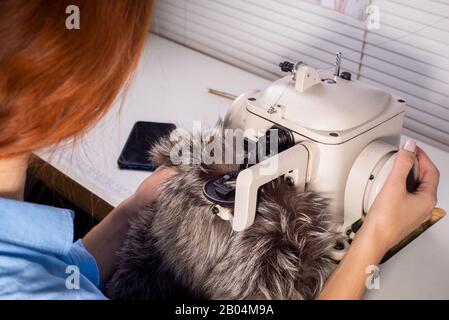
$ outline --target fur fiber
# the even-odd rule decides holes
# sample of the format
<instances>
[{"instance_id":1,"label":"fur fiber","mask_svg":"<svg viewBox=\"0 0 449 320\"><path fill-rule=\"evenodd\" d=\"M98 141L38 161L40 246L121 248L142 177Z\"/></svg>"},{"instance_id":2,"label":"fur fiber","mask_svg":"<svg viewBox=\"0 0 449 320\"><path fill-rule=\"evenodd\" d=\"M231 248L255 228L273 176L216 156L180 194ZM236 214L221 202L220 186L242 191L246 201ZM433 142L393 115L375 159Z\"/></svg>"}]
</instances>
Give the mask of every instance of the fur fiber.
<instances>
[{"instance_id":1,"label":"fur fiber","mask_svg":"<svg viewBox=\"0 0 449 320\"><path fill-rule=\"evenodd\" d=\"M170 299L174 298L213 299L310 299L316 296L334 266L328 255L334 244L334 235L330 230L330 217L327 212L327 200L312 192L300 192L279 179L260 188L255 222L250 228L242 232L234 232L229 221L225 221L211 213L212 203L205 198L202 191L204 182L213 177L221 176L227 172L238 169L238 165L210 164L187 164L173 165L169 159L173 144L167 137L152 148L151 157L157 164L173 167L176 173L170 181L165 182L159 200L140 212L138 217L132 223L123 247L118 252L120 259L118 269L106 286L106 294L113 299ZM204 152L201 136L190 136L181 142L192 148L198 148ZM223 128L220 122L211 136L223 135Z\"/></svg>"}]
</instances>

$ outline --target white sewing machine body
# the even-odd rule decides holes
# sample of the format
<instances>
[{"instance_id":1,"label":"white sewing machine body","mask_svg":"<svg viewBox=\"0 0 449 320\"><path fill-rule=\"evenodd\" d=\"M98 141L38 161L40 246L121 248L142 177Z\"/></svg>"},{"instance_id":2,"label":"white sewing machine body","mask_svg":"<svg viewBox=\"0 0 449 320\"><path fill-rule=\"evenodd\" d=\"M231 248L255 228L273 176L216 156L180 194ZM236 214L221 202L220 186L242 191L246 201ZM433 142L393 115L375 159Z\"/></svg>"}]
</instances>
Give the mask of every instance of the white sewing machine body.
<instances>
[{"instance_id":1,"label":"white sewing machine body","mask_svg":"<svg viewBox=\"0 0 449 320\"><path fill-rule=\"evenodd\" d=\"M280 165L276 173L266 178L260 177L258 164L241 172L237 178L233 228L237 231L247 229L253 222L258 187L272 179L283 175L293 180L296 187L318 192L331 200L330 209L335 219L336 229L349 235L348 229L367 212L391 170L400 139L405 108L405 101L379 89L356 80L351 80L350 73L344 73L344 78L339 76L331 77L320 76L317 71L304 64L296 64L293 78L289 76L280 79L262 91L254 91L242 94L233 103L225 119L226 126L232 128L242 128L249 132L256 132L260 129L267 130L276 125L291 132L294 138L295 146L272 157L269 161L279 161ZM277 158L290 151L288 158ZM257 140L258 136L247 136L248 139ZM289 163L283 166L282 161Z\"/></svg>"}]
</instances>

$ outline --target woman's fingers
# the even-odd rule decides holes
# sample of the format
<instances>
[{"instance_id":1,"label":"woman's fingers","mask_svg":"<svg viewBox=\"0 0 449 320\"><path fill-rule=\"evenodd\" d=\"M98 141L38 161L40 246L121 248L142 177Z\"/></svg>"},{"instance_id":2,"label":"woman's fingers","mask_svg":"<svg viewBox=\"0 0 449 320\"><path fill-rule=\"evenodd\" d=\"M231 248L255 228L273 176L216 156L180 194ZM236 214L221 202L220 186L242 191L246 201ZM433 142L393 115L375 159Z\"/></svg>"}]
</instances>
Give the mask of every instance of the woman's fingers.
<instances>
[{"instance_id":1,"label":"woman's fingers","mask_svg":"<svg viewBox=\"0 0 449 320\"><path fill-rule=\"evenodd\" d=\"M436 194L439 181L439 171L433 163L425 152L421 149L417 147L417 157L419 165L419 183L418 192L422 192L431 194L436 197Z\"/></svg>"},{"instance_id":2,"label":"woman's fingers","mask_svg":"<svg viewBox=\"0 0 449 320\"><path fill-rule=\"evenodd\" d=\"M400 184L404 186L404 191L405 189L406 181L410 171L412 169L415 159L415 155L416 143L410 140L405 143L403 148L397 152L396 159L391 173L388 180L396 185Z\"/></svg>"}]
</instances>

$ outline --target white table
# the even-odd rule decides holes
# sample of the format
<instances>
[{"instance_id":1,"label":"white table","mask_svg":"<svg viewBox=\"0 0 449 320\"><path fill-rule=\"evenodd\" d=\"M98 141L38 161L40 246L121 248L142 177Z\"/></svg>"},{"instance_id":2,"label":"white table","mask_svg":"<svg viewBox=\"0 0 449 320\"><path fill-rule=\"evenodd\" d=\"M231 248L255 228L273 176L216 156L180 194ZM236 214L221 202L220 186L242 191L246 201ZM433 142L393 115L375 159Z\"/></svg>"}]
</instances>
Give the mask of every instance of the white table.
<instances>
[{"instance_id":1,"label":"white table","mask_svg":"<svg viewBox=\"0 0 449 320\"><path fill-rule=\"evenodd\" d=\"M148 173L135 171L119 170L116 161L135 121L150 121L173 122L188 129L192 129L192 121L201 120L205 126L212 126L219 116L224 116L230 100L209 94L207 88L212 88L232 93L237 95L248 90L265 88L269 81L164 39L151 35L146 47L136 76L130 88L123 104L118 101L104 119L80 141L75 145L62 146L50 155L42 151L39 156L65 175L114 207L132 193ZM384 264L381 269L380 290L371 290L365 297L369 299L403 299L449 298L449 218L444 218ZM449 154L423 143L419 143L430 155L441 171L441 186L439 190L439 206L449 210Z\"/></svg>"}]
</instances>

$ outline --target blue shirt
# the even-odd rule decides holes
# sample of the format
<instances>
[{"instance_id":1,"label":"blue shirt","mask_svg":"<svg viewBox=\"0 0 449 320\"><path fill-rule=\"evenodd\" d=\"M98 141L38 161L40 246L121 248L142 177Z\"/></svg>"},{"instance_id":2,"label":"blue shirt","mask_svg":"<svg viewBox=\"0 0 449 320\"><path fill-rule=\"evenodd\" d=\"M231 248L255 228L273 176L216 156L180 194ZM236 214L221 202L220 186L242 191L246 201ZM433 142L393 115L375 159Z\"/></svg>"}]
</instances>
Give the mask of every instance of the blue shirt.
<instances>
[{"instance_id":1,"label":"blue shirt","mask_svg":"<svg viewBox=\"0 0 449 320\"><path fill-rule=\"evenodd\" d=\"M86 251L80 239L73 244L73 223L74 213L69 210L0 198L0 299L106 299L99 289L100 283L99 271L94 258Z\"/></svg>"}]
</instances>

